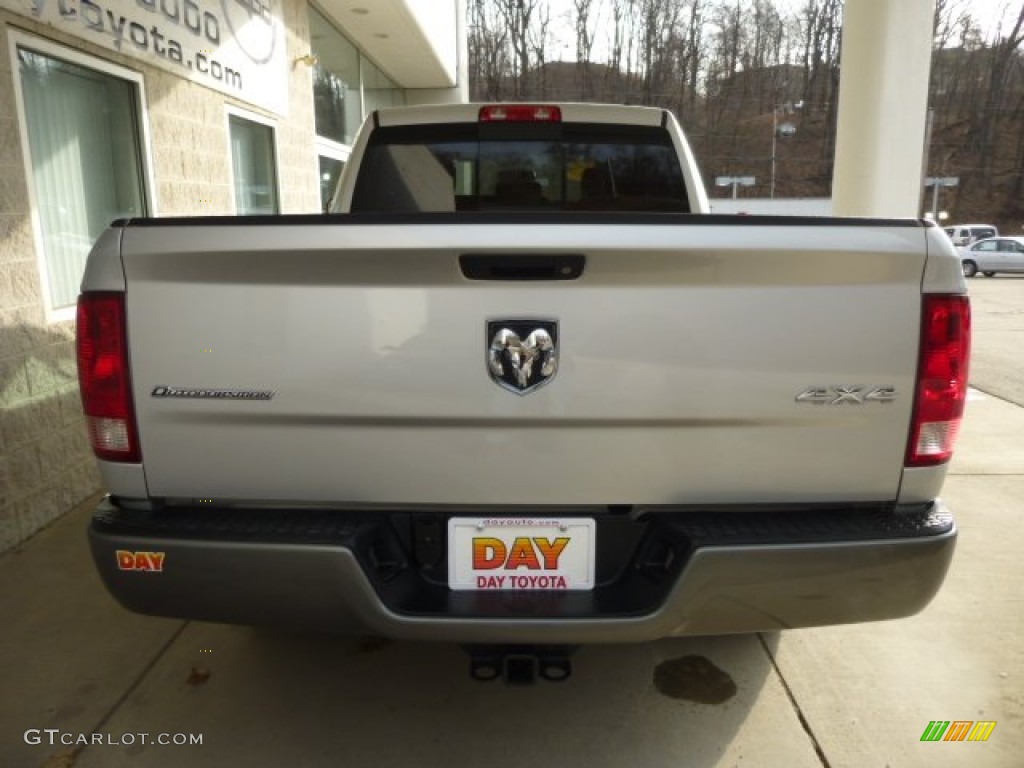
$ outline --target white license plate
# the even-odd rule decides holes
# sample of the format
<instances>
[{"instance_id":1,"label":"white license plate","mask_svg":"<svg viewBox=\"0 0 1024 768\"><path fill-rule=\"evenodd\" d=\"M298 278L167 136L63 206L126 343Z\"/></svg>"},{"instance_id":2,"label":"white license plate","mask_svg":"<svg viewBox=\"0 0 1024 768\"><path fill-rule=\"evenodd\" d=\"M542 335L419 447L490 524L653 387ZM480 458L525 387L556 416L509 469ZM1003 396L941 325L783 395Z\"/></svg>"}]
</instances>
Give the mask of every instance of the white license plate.
<instances>
[{"instance_id":1,"label":"white license plate","mask_svg":"<svg viewBox=\"0 0 1024 768\"><path fill-rule=\"evenodd\" d=\"M595 521L591 518L453 518L449 518L448 541L449 584L452 590L531 590L552 591L593 589L595 568Z\"/></svg>"}]
</instances>

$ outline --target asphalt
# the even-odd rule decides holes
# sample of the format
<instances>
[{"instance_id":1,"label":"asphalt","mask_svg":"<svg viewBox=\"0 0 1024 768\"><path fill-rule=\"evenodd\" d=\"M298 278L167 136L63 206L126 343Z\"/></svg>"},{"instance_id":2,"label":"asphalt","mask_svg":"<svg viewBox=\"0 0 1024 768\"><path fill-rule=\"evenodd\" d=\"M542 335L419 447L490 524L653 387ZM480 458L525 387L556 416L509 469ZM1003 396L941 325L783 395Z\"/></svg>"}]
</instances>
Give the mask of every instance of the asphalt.
<instances>
[{"instance_id":1,"label":"asphalt","mask_svg":"<svg viewBox=\"0 0 1024 768\"><path fill-rule=\"evenodd\" d=\"M121 766L493 766L775 766L819 768L987 766L1018 768L1024 764L1024 536L1020 523L1024 490L1024 439L1024 279L970 280L975 316L975 390L944 494L961 527L958 549L945 585L931 605L916 617L891 622L580 650L569 682L518 688L470 681L463 652L454 646L394 643L140 617L113 603L94 573L83 534L94 498L0 560L0 768L117 768ZM920 742L932 720L996 721L987 742ZM201 746L141 744L160 734L200 736ZM60 744L94 734L108 743L79 746Z\"/></svg>"}]
</instances>

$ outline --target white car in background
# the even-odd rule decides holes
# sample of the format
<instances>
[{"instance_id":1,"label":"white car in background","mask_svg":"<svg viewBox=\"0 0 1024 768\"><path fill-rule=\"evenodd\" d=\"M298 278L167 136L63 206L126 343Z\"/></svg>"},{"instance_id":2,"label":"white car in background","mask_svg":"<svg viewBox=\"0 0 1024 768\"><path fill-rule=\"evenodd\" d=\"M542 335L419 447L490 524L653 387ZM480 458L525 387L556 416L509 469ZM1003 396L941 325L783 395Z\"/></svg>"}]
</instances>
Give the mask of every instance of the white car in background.
<instances>
[{"instance_id":1,"label":"white car in background","mask_svg":"<svg viewBox=\"0 0 1024 768\"><path fill-rule=\"evenodd\" d=\"M1000 272L1024 272L1024 237L991 237L977 242L968 247L959 249L963 271L965 277L973 277L979 272L990 278Z\"/></svg>"},{"instance_id":2,"label":"white car in background","mask_svg":"<svg viewBox=\"0 0 1024 768\"><path fill-rule=\"evenodd\" d=\"M957 247L967 247L980 240L1000 236L997 228L992 225L986 224L963 224L943 228L946 233Z\"/></svg>"}]
</instances>

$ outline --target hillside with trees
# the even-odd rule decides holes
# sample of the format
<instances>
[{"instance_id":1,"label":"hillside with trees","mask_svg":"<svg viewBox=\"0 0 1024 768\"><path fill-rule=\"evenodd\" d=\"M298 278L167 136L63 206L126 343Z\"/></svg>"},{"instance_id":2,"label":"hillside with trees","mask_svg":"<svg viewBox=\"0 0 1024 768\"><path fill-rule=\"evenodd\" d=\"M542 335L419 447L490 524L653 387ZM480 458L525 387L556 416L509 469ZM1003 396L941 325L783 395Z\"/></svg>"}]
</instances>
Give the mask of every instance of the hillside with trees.
<instances>
[{"instance_id":1,"label":"hillside with trees","mask_svg":"<svg viewBox=\"0 0 1024 768\"><path fill-rule=\"evenodd\" d=\"M828 197L831 191L841 54L842 0L553 0L470 0L469 52L473 100L570 100L652 105L672 109L688 133L712 196L723 196L729 192L710 185L719 174L755 176L757 185L739 191L745 197ZM984 29L969 0L937 0L929 105L931 112L927 175L959 178L959 186L941 190L940 211L948 212L950 221L980 221L997 224L1005 233L1021 233L1024 221L1024 1L1006 2L999 24ZM923 195L922 214L930 209L931 193Z\"/></svg>"}]
</instances>

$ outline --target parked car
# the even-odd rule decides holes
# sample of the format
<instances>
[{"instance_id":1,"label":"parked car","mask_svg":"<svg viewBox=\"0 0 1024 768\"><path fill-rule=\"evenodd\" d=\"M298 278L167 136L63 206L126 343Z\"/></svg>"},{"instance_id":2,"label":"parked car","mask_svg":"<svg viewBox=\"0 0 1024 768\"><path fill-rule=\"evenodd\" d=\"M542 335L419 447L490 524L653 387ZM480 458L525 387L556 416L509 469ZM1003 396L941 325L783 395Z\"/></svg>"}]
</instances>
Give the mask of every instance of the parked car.
<instances>
[{"instance_id":1,"label":"parked car","mask_svg":"<svg viewBox=\"0 0 1024 768\"><path fill-rule=\"evenodd\" d=\"M999 272L1024 272L1024 237L991 237L977 242L967 248L960 249L963 272L966 277L973 277L979 272L990 278Z\"/></svg>"},{"instance_id":2,"label":"parked car","mask_svg":"<svg viewBox=\"0 0 1024 768\"><path fill-rule=\"evenodd\" d=\"M980 240L999 236L999 232L995 226L986 224L964 224L947 227L944 230L958 247L966 247Z\"/></svg>"}]
</instances>

